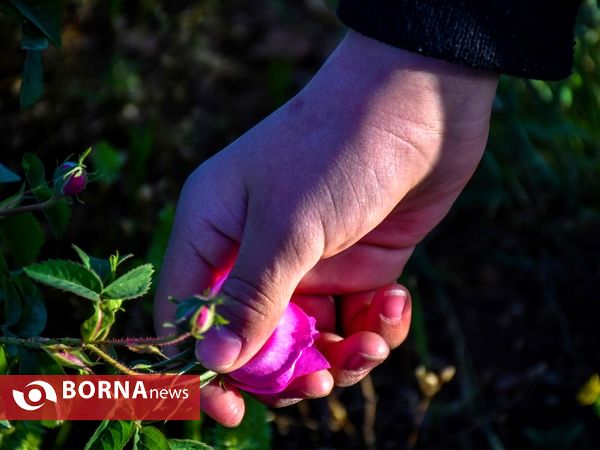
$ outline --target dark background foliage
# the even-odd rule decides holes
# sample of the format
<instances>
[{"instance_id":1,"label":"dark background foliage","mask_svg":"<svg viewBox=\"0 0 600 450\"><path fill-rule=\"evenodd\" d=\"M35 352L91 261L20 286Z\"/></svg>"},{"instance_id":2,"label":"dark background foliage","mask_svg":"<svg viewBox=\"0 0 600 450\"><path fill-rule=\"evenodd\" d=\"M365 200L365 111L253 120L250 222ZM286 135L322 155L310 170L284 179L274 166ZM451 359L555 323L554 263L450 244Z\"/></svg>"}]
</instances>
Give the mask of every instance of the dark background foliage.
<instances>
[{"instance_id":1,"label":"dark background foliage","mask_svg":"<svg viewBox=\"0 0 600 450\"><path fill-rule=\"evenodd\" d=\"M478 172L443 224L419 247L402 279L414 294L415 316L409 341L372 375L377 400L375 422L370 422L373 404L368 384L338 391L330 398L272 412L274 447L289 449L369 448L373 432L379 449L410 449L418 428L417 449L593 449L600 440L600 417L576 402L576 392L591 374L600 372L600 70L600 10L596 1L585 1L577 29L576 64L573 76L556 84L503 77L495 104L489 146ZM3 164L17 170L23 152L35 152L52 169L67 156L94 145L91 167L106 176L81 195L85 204L74 206L72 223L62 241L48 240L43 248L45 257L73 257L67 244L74 242L93 254L105 256L117 249L159 265L178 192L188 173L295 93L310 79L344 32L333 13L333 2L272 0L124 1L66 1L61 50L50 47L44 54L45 90L42 100L29 110L19 111L19 83L24 54L19 49L19 24L0 15L0 40L3 44L0 68L0 133ZM433 399L422 422L418 415L424 404L413 372L420 363L435 371L456 366L458 375ZM67 335L76 330L81 316L79 303L57 296L57 306L47 303L50 317L45 335ZM150 301L131 306L123 333L137 335L151 332Z\"/></svg>"}]
</instances>

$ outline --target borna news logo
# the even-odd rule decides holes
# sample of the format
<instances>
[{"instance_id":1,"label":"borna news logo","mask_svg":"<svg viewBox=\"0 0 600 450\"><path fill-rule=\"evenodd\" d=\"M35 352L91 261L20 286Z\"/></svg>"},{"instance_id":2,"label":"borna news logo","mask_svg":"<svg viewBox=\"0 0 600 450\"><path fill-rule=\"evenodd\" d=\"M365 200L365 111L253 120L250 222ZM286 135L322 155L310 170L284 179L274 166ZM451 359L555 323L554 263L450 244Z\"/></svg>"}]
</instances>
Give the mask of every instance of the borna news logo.
<instances>
[{"instance_id":1,"label":"borna news logo","mask_svg":"<svg viewBox=\"0 0 600 450\"><path fill-rule=\"evenodd\" d=\"M35 386L39 386L40 389L34 387L27 392L27 400L25 397L25 393L18 390L13 390L12 393L13 398L18 407L24 410L29 411L37 410L43 406L46 400L57 403L57 395L55 389L47 382L40 380L34 380L26 385L25 387Z\"/></svg>"},{"instance_id":2,"label":"borna news logo","mask_svg":"<svg viewBox=\"0 0 600 450\"><path fill-rule=\"evenodd\" d=\"M0 376L0 419L15 420L198 420L200 416L200 378L195 375L160 375L8 375Z\"/></svg>"}]
</instances>

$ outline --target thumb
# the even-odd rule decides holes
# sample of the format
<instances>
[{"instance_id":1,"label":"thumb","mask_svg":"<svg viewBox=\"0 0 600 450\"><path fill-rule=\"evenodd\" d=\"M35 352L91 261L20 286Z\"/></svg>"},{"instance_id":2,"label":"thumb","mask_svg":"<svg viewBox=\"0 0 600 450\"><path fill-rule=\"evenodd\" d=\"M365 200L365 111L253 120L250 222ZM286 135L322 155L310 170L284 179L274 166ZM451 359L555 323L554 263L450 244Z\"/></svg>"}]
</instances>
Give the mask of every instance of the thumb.
<instances>
[{"instance_id":1,"label":"thumb","mask_svg":"<svg viewBox=\"0 0 600 450\"><path fill-rule=\"evenodd\" d=\"M196 356L205 368L219 372L229 372L242 366L257 353L274 331L299 281L317 263L319 256L314 237L310 239L301 238L305 231L298 226L290 226L279 223L267 223L261 218L266 216L249 209L237 259L220 292L225 297L225 301L219 308L219 313L228 321L227 325L211 329L197 345Z\"/></svg>"}]
</instances>

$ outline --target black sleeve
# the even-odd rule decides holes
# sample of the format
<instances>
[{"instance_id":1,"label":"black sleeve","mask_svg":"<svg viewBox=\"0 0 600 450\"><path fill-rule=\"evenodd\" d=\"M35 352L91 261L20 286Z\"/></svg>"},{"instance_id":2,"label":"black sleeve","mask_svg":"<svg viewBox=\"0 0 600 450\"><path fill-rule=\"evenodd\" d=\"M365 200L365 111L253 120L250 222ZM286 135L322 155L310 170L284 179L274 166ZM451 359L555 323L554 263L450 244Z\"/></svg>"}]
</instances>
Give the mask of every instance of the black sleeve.
<instances>
[{"instance_id":1,"label":"black sleeve","mask_svg":"<svg viewBox=\"0 0 600 450\"><path fill-rule=\"evenodd\" d=\"M484 70L530 78L553 80L567 77L572 71L574 39L573 31L580 0L340 0L338 10L339 19L349 27L360 33L385 43L416 53Z\"/></svg>"}]
</instances>

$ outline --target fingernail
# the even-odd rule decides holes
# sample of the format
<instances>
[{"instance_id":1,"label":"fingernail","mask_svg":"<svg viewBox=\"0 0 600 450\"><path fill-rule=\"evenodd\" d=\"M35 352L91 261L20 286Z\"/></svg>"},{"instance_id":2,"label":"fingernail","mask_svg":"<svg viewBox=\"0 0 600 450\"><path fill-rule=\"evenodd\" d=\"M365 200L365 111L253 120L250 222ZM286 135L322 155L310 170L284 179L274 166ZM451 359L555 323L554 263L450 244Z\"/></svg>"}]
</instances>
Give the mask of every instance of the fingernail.
<instances>
[{"instance_id":1,"label":"fingernail","mask_svg":"<svg viewBox=\"0 0 600 450\"><path fill-rule=\"evenodd\" d=\"M381 313L384 318L391 321L396 321L402 318L406 302L407 295L406 291L399 289L395 289L393 290L387 291L382 295L385 299L382 306Z\"/></svg>"},{"instance_id":2,"label":"fingernail","mask_svg":"<svg viewBox=\"0 0 600 450\"><path fill-rule=\"evenodd\" d=\"M360 372L361 371L369 370L380 364L382 361L382 359L373 357L362 353L357 353L351 357L345 365L345 369L347 370Z\"/></svg>"},{"instance_id":3,"label":"fingernail","mask_svg":"<svg viewBox=\"0 0 600 450\"><path fill-rule=\"evenodd\" d=\"M223 327L214 328L206 333L203 339L196 344L196 357L205 368L218 372L226 370L234 364L240 354L242 345L241 340L231 332Z\"/></svg>"}]
</instances>

